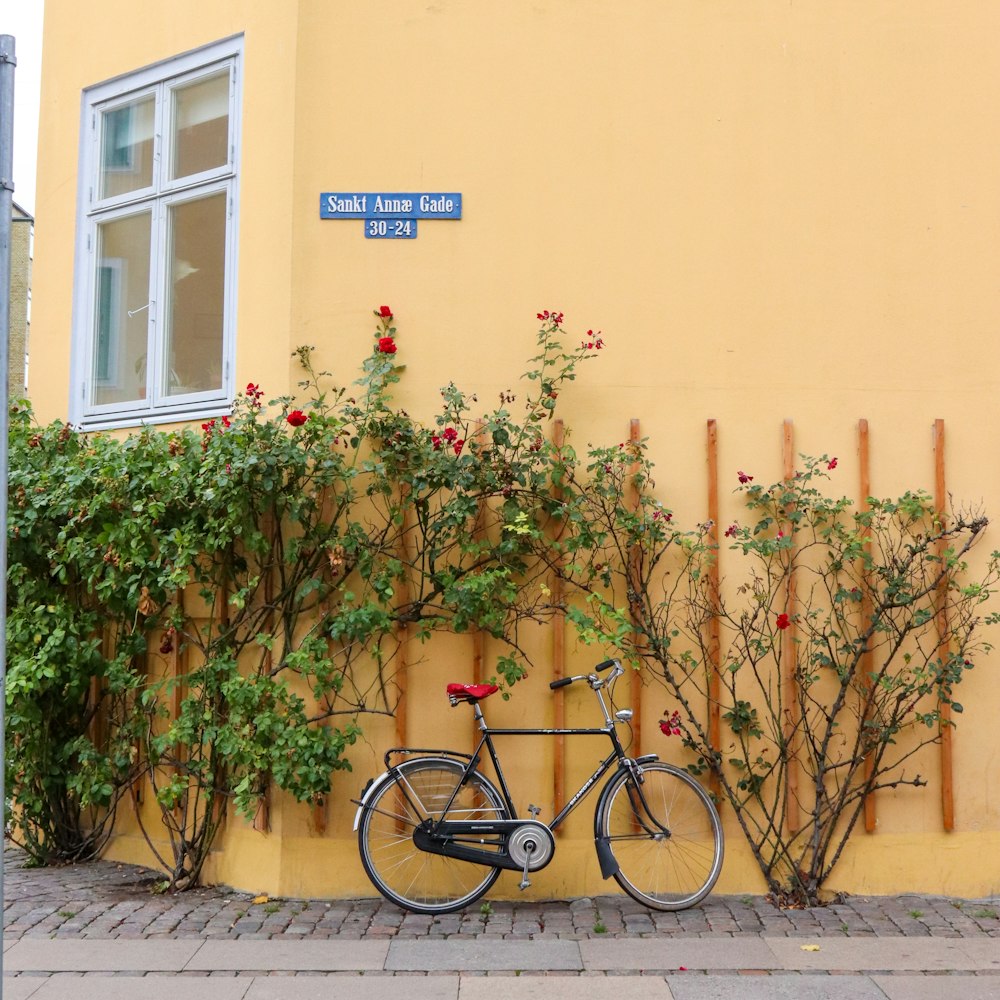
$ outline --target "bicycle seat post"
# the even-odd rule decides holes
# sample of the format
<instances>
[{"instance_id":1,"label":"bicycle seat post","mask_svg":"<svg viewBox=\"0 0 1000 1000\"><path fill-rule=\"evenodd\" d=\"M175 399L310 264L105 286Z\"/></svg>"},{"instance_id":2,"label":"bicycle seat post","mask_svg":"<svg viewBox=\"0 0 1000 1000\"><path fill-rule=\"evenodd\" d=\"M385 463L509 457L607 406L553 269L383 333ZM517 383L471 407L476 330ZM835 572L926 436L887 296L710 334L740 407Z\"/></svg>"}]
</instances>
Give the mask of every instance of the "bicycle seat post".
<instances>
[{"instance_id":1,"label":"bicycle seat post","mask_svg":"<svg viewBox=\"0 0 1000 1000\"><path fill-rule=\"evenodd\" d=\"M485 731L487 727L483 713L480 705L477 701L473 703L474 718L480 730Z\"/></svg>"}]
</instances>

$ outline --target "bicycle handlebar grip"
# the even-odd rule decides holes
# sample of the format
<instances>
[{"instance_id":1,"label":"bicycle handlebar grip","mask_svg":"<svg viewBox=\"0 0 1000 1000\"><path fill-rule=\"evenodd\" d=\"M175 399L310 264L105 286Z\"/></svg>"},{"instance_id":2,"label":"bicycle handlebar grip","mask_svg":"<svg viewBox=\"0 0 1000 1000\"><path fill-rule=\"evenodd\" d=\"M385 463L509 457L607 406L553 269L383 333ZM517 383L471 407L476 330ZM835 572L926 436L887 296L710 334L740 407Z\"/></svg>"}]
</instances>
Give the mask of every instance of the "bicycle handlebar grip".
<instances>
[{"instance_id":1,"label":"bicycle handlebar grip","mask_svg":"<svg viewBox=\"0 0 1000 1000\"><path fill-rule=\"evenodd\" d=\"M573 681L573 677L564 677L550 682L550 689L554 690L571 684Z\"/></svg>"},{"instance_id":2,"label":"bicycle handlebar grip","mask_svg":"<svg viewBox=\"0 0 1000 1000\"><path fill-rule=\"evenodd\" d=\"M598 664L594 669L599 672L610 668L616 665L617 660L613 659L608 659Z\"/></svg>"}]
</instances>

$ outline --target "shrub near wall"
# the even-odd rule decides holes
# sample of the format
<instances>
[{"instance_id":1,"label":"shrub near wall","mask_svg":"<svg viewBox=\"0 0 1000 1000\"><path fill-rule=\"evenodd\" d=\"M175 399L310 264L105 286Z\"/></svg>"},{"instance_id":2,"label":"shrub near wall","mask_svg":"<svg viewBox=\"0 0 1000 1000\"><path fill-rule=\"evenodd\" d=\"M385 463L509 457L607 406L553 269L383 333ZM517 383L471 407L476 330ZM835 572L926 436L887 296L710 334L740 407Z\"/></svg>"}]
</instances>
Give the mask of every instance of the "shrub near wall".
<instances>
[{"instance_id":1,"label":"shrub near wall","mask_svg":"<svg viewBox=\"0 0 1000 1000\"><path fill-rule=\"evenodd\" d=\"M543 445L542 425L553 414L559 390L594 346L565 350L561 315L544 313L523 399L504 392L495 409L473 425L475 401L450 384L442 390L440 412L426 427L392 404L391 389L401 375L399 340L390 308L379 308L373 346L354 384L332 387L330 374L314 371L309 347L296 352L303 368L302 397L270 400L258 383L249 383L229 416L172 433L146 429L124 440L97 434L84 437L63 424L34 428L27 408L16 410L12 430L8 787L18 806L12 818L14 837L40 861L93 856L111 832L117 804L141 776L151 781L160 824L143 832L173 887L195 885L230 801L249 817L271 781L303 802L325 794L364 713L392 714L399 698L393 676L399 624L411 625L418 636L480 627L509 646L496 668L511 683L524 672L518 624L543 610L520 599L531 547L520 526L522 507L549 487L552 452ZM164 659L174 666L164 674L151 667Z\"/></svg>"},{"instance_id":2,"label":"shrub near wall","mask_svg":"<svg viewBox=\"0 0 1000 1000\"><path fill-rule=\"evenodd\" d=\"M721 588L710 571L718 556L711 523L685 530L653 494L652 467L643 442L591 450L586 467L569 454L561 474L561 500L547 508L565 526L556 545L540 534L538 552L576 593L567 613L584 642L615 647L666 693L662 733L683 743L691 772L710 780L718 798L732 809L775 902L814 906L864 812L865 799L879 789L927 785L915 766L921 748L937 741L962 708L955 691L966 673L990 651L983 627L998 620L985 606L1000 575L1000 553L993 552L978 571L971 568L967 558L989 523L980 512L958 511L943 517L927 493L913 490L895 499L870 498L860 510L849 498L829 496L824 487L837 465L836 458L807 459L790 479L765 486L740 469L732 478L746 503L746 519L719 532L732 553Z\"/></svg>"}]
</instances>

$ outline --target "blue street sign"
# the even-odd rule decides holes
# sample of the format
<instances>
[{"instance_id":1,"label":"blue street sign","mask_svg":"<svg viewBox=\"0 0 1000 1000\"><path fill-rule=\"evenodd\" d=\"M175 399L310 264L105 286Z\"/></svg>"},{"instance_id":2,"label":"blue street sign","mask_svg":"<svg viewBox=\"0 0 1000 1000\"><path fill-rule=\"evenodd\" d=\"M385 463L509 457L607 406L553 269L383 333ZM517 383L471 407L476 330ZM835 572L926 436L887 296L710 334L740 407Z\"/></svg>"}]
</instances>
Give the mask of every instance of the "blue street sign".
<instances>
[{"instance_id":1,"label":"blue street sign","mask_svg":"<svg viewBox=\"0 0 1000 1000\"><path fill-rule=\"evenodd\" d=\"M320 219L373 219L390 220L443 219L460 219L462 214L462 195L458 193L419 192L415 193L327 192L320 195Z\"/></svg>"}]
</instances>

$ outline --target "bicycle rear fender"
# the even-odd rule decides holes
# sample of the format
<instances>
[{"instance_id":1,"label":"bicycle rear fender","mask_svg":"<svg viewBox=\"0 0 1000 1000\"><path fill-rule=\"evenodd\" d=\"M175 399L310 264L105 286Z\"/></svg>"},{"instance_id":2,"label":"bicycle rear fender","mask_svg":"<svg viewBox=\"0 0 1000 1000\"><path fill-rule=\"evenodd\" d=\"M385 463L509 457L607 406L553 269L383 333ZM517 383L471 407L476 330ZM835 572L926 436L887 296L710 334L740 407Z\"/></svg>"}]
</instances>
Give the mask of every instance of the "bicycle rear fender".
<instances>
[{"instance_id":1,"label":"bicycle rear fender","mask_svg":"<svg viewBox=\"0 0 1000 1000\"><path fill-rule=\"evenodd\" d=\"M358 805L353 826L353 830L357 832L359 828L361 818L368 802L372 797L394 774L390 771L386 771L377 777L369 781L362 791L361 798L350 800Z\"/></svg>"},{"instance_id":2,"label":"bicycle rear fender","mask_svg":"<svg viewBox=\"0 0 1000 1000\"><path fill-rule=\"evenodd\" d=\"M360 799L351 799L352 802L358 805L353 826L353 831L358 832L362 815L369 801L385 783L395 777L398 773L398 767L392 767L367 783L362 792ZM452 767L456 767L458 762L452 757L412 757L407 760L434 761ZM449 751L442 751L442 753L449 753ZM408 763L405 760L402 764Z\"/></svg>"}]
</instances>

